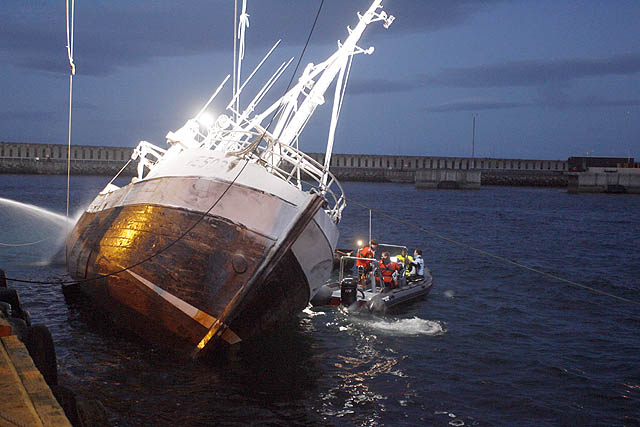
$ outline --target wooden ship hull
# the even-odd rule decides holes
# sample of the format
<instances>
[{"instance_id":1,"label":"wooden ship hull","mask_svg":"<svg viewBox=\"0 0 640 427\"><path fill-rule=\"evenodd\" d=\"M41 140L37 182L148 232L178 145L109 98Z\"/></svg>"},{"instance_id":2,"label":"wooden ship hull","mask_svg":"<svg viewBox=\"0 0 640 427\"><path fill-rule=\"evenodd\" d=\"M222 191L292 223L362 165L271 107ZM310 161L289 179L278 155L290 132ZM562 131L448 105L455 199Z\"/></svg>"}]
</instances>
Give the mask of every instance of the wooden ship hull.
<instances>
[{"instance_id":1,"label":"wooden ship hull","mask_svg":"<svg viewBox=\"0 0 640 427\"><path fill-rule=\"evenodd\" d=\"M78 221L67 241L67 263L70 274L81 282L78 286L101 307L111 313L116 323L123 325L145 339L170 345L187 346L196 352L242 341L289 320L306 307L311 296L323 283L318 279L330 273L337 230L321 228L332 223L323 218L322 197L308 195L303 197L301 207L259 189L206 178L165 177L133 183L114 191L101 193Z\"/></svg>"}]
</instances>

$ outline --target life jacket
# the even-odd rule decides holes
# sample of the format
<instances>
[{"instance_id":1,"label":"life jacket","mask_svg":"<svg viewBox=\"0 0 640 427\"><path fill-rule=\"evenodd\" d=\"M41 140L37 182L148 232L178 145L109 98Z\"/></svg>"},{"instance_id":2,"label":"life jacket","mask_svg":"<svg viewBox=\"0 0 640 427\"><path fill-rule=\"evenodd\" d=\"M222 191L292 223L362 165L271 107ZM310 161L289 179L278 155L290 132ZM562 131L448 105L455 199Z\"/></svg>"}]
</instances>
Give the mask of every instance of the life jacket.
<instances>
[{"instance_id":1,"label":"life jacket","mask_svg":"<svg viewBox=\"0 0 640 427\"><path fill-rule=\"evenodd\" d=\"M385 286L389 286L393 287L397 286L397 282L393 279L393 272L401 270L401 267L396 263L392 261L385 265L381 259L379 262L379 269Z\"/></svg>"},{"instance_id":2,"label":"life jacket","mask_svg":"<svg viewBox=\"0 0 640 427\"><path fill-rule=\"evenodd\" d=\"M366 246L357 251L357 255L358 259L356 261L356 266L365 268L365 269L370 265L371 261L359 259L360 258L374 258L374 253L369 246Z\"/></svg>"},{"instance_id":3,"label":"life jacket","mask_svg":"<svg viewBox=\"0 0 640 427\"><path fill-rule=\"evenodd\" d=\"M401 263L405 269L405 275L409 275L412 269L409 265L414 261L412 256L408 255L406 257L401 254L400 254L396 256L396 257L399 263Z\"/></svg>"}]
</instances>

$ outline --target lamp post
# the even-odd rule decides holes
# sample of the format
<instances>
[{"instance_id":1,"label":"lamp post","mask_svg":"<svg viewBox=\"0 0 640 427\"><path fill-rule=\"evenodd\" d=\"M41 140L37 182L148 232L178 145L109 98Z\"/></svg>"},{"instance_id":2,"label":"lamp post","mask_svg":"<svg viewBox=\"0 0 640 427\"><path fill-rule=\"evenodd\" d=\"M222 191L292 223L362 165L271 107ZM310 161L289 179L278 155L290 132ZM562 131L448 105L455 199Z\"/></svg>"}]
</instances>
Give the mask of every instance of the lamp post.
<instances>
[{"instance_id":1,"label":"lamp post","mask_svg":"<svg viewBox=\"0 0 640 427\"><path fill-rule=\"evenodd\" d=\"M473 166L475 169L475 131L476 119L477 115L475 112L472 116L472 154Z\"/></svg>"}]
</instances>

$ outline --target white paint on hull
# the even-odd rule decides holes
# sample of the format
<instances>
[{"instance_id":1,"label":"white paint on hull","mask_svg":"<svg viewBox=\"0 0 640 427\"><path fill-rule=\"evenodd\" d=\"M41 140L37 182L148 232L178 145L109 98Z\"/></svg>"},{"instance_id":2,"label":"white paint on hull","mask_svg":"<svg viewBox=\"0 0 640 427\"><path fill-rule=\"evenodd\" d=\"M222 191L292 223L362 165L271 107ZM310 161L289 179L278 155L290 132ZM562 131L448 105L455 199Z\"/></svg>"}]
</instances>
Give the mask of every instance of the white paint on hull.
<instances>
[{"instance_id":1,"label":"white paint on hull","mask_svg":"<svg viewBox=\"0 0 640 427\"><path fill-rule=\"evenodd\" d=\"M106 209L131 205L153 205L183 209L204 213L208 211L210 215L224 218L233 223L241 224L250 230L274 240L279 238L296 215L300 205L304 204L309 195L268 172L264 167L249 162L240 174L244 163L208 150L196 155L192 153L177 165L175 161L163 168L161 163L154 167L149 177L116 190L100 193L88 208L88 212L99 212ZM293 246L292 250L303 270L310 288L312 297L330 275L333 261L333 254L338 238L337 226L324 211L320 210ZM229 184L237 177L235 184Z\"/></svg>"},{"instance_id":2,"label":"white paint on hull","mask_svg":"<svg viewBox=\"0 0 640 427\"><path fill-rule=\"evenodd\" d=\"M131 270L126 270L127 273L156 293L165 300L178 309L206 328L209 329L216 324L222 322L214 317L205 312L200 310L163 289L141 276ZM228 328L225 324L225 331L222 338L230 344L234 344L240 342L241 338Z\"/></svg>"},{"instance_id":3,"label":"white paint on hull","mask_svg":"<svg viewBox=\"0 0 640 427\"><path fill-rule=\"evenodd\" d=\"M310 290L311 299L316 293L325 283L331 272L333 265L333 255L337 243L338 235L337 228L322 210L317 213L298 239L292 246L292 250L303 270L308 282ZM323 222L325 218L329 220L329 224Z\"/></svg>"},{"instance_id":4,"label":"white paint on hull","mask_svg":"<svg viewBox=\"0 0 640 427\"><path fill-rule=\"evenodd\" d=\"M256 191L250 188L234 185L229 189L229 183L207 178L190 177L186 178L171 177L137 182L110 193L98 195L86 211L94 213L112 208L130 205L152 205L183 209L200 213L209 212L210 215L224 218L234 223L240 224L275 241L298 211L296 206L272 195Z\"/></svg>"},{"instance_id":5,"label":"white paint on hull","mask_svg":"<svg viewBox=\"0 0 640 427\"><path fill-rule=\"evenodd\" d=\"M254 188L259 191L272 194L297 206L301 205L305 202L307 195L302 191L266 170L264 166L251 162L247 164L245 160L241 160L234 156L229 156L224 153L205 149L199 150L188 150L182 153L179 158L174 158L169 162L159 162L144 179L148 180L161 177L184 177L210 178L226 182L232 182L239 185Z\"/></svg>"}]
</instances>

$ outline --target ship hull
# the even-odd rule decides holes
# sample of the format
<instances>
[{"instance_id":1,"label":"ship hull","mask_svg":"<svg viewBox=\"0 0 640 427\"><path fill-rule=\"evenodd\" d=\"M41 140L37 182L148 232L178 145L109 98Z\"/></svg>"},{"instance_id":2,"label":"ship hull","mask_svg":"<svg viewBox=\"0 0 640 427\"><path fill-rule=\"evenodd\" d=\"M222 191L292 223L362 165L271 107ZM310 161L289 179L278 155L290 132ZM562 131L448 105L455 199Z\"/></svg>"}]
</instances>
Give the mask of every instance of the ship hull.
<instances>
[{"instance_id":1,"label":"ship hull","mask_svg":"<svg viewBox=\"0 0 640 427\"><path fill-rule=\"evenodd\" d=\"M300 216L302 207L261 190L212 180L171 177L136 183L98 196L79 220L67 241L67 261L70 274L81 281L78 287L112 315L116 322L148 340L174 346L186 346L195 350L240 342L291 319L307 305L311 295L323 283L311 283L331 270L332 244L323 229L326 225L320 205L306 213L306 220ZM311 265L301 265L300 260L313 259ZM314 242L315 247L309 248L309 242Z\"/></svg>"}]
</instances>

